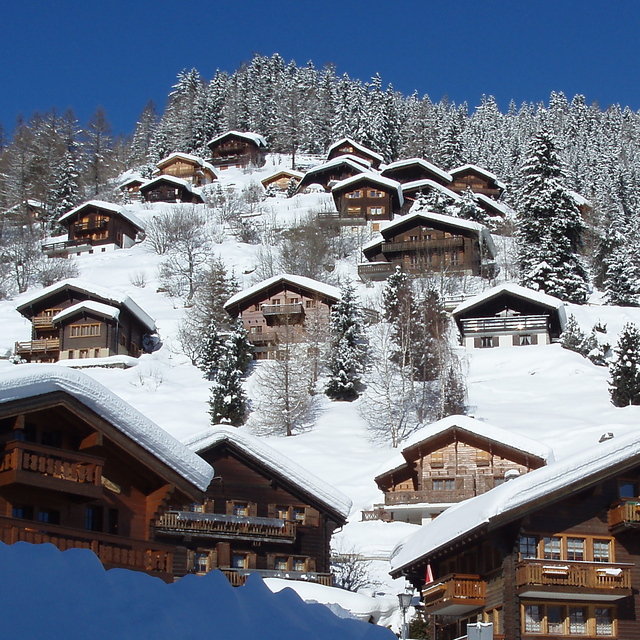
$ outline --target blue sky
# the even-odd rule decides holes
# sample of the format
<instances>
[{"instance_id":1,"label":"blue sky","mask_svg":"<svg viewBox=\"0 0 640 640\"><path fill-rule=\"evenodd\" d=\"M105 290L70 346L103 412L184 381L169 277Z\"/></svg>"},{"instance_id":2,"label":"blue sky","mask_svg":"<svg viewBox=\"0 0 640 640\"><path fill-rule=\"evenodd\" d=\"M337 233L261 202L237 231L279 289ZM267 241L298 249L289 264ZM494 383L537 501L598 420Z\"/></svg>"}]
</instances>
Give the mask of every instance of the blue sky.
<instances>
[{"instance_id":1,"label":"blue sky","mask_svg":"<svg viewBox=\"0 0 640 640\"><path fill-rule=\"evenodd\" d=\"M483 93L494 95L503 111L513 98L517 103L547 101L551 90L585 94L588 102L596 101L603 107L616 102L640 110L639 64L640 60L640 3L629 1L603 3L590 0L497 0L445 2L441 0L349 0L333 0L298 2L243 0L189 3L166 0L60 0L5 2L2 11L3 33L0 42L0 120L10 132L18 114L73 107L83 124L100 104L104 107L115 131L130 132L149 98L162 106L179 70L196 67L206 80L219 68L231 72L255 53L270 55L275 52L302 65L311 59L318 68L331 61L340 72L365 81L378 71L386 83L407 94L416 90L437 101L446 95L452 100L477 105Z\"/></svg>"}]
</instances>

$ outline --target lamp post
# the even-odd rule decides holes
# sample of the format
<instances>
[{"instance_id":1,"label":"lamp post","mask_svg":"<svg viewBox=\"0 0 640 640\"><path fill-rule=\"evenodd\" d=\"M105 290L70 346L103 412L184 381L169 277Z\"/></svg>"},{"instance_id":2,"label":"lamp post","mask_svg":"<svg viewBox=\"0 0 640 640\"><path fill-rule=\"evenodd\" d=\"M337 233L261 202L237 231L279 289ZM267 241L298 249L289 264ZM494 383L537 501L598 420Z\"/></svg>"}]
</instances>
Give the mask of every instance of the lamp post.
<instances>
[{"instance_id":1,"label":"lamp post","mask_svg":"<svg viewBox=\"0 0 640 640\"><path fill-rule=\"evenodd\" d=\"M406 621L406 612L410 605L413 597L411 593L405 593L399 593L398 596L399 605L402 611L402 617L403 621L402 623L401 640L407 640L408 636L408 629Z\"/></svg>"}]
</instances>

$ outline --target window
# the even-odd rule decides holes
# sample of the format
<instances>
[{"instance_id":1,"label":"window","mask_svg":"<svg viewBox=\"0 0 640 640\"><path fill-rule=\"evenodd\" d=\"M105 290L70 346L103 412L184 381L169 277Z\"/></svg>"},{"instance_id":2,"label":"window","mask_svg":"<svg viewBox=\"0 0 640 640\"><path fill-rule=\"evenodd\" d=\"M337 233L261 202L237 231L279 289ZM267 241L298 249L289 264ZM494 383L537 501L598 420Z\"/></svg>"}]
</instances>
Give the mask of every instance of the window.
<instances>
[{"instance_id":1,"label":"window","mask_svg":"<svg viewBox=\"0 0 640 640\"><path fill-rule=\"evenodd\" d=\"M542 537L530 534L521 536L519 542L520 560L532 558L561 561L614 563L612 548L612 539L558 535Z\"/></svg>"},{"instance_id":2,"label":"window","mask_svg":"<svg viewBox=\"0 0 640 640\"><path fill-rule=\"evenodd\" d=\"M53 524L57 525L60 521L60 515L59 511L46 509L39 509L37 516L37 520L42 523Z\"/></svg>"},{"instance_id":3,"label":"window","mask_svg":"<svg viewBox=\"0 0 640 640\"><path fill-rule=\"evenodd\" d=\"M83 325L70 325L70 337L79 337L100 336L101 334L100 327L102 326L99 324L87 324Z\"/></svg>"},{"instance_id":4,"label":"window","mask_svg":"<svg viewBox=\"0 0 640 640\"><path fill-rule=\"evenodd\" d=\"M241 553L232 553L231 564L232 568L239 569L246 569L248 564L247 560L248 560L247 554Z\"/></svg>"},{"instance_id":5,"label":"window","mask_svg":"<svg viewBox=\"0 0 640 640\"><path fill-rule=\"evenodd\" d=\"M451 491L455 489L455 479L433 479L433 491L444 491L446 490Z\"/></svg>"},{"instance_id":6,"label":"window","mask_svg":"<svg viewBox=\"0 0 640 640\"><path fill-rule=\"evenodd\" d=\"M375 207L368 207L368 214L374 216L384 215L385 213L385 207L379 206Z\"/></svg>"},{"instance_id":7,"label":"window","mask_svg":"<svg viewBox=\"0 0 640 640\"><path fill-rule=\"evenodd\" d=\"M29 506L23 505L14 505L12 508L12 517L17 518L25 519L29 519L29 520L33 519L33 508Z\"/></svg>"},{"instance_id":8,"label":"window","mask_svg":"<svg viewBox=\"0 0 640 640\"><path fill-rule=\"evenodd\" d=\"M519 549L520 559L537 558L537 551L538 541L537 537L525 535L520 537L519 544Z\"/></svg>"},{"instance_id":9,"label":"window","mask_svg":"<svg viewBox=\"0 0 640 640\"><path fill-rule=\"evenodd\" d=\"M100 350L101 349L98 348L94 349L94 356L95 358L99 358L100 356Z\"/></svg>"},{"instance_id":10,"label":"window","mask_svg":"<svg viewBox=\"0 0 640 640\"><path fill-rule=\"evenodd\" d=\"M587 631L587 612L586 607L569 607L569 633L572 635L586 635Z\"/></svg>"},{"instance_id":11,"label":"window","mask_svg":"<svg viewBox=\"0 0 640 640\"><path fill-rule=\"evenodd\" d=\"M249 516L249 508L247 503L234 503L233 508L233 515L240 516Z\"/></svg>"},{"instance_id":12,"label":"window","mask_svg":"<svg viewBox=\"0 0 640 640\"><path fill-rule=\"evenodd\" d=\"M357 190L355 191L349 192L345 194L345 197L348 198L353 199L358 198L362 198L362 192L361 190Z\"/></svg>"},{"instance_id":13,"label":"window","mask_svg":"<svg viewBox=\"0 0 640 640\"><path fill-rule=\"evenodd\" d=\"M288 558L286 557L276 557L274 563L274 569L280 571L284 571L288 570Z\"/></svg>"},{"instance_id":14,"label":"window","mask_svg":"<svg viewBox=\"0 0 640 640\"><path fill-rule=\"evenodd\" d=\"M560 560L562 556L561 549L562 549L561 544L562 541L560 537L551 536L553 537L543 537L543 558L549 560Z\"/></svg>"},{"instance_id":15,"label":"window","mask_svg":"<svg viewBox=\"0 0 640 640\"><path fill-rule=\"evenodd\" d=\"M89 358L89 349L80 349L79 352L79 358Z\"/></svg>"},{"instance_id":16,"label":"window","mask_svg":"<svg viewBox=\"0 0 640 640\"><path fill-rule=\"evenodd\" d=\"M597 636L613 636L613 622L612 609L607 607L601 608L596 606L595 611L596 633Z\"/></svg>"},{"instance_id":17,"label":"window","mask_svg":"<svg viewBox=\"0 0 640 640\"><path fill-rule=\"evenodd\" d=\"M275 510L275 516L276 518L286 520L290 519L289 516L289 508L288 506L276 505Z\"/></svg>"},{"instance_id":18,"label":"window","mask_svg":"<svg viewBox=\"0 0 640 640\"><path fill-rule=\"evenodd\" d=\"M633 498L637 496L636 486L635 482L627 481L623 481L619 483L619 494L620 498Z\"/></svg>"},{"instance_id":19,"label":"window","mask_svg":"<svg viewBox=\"0 0 640 640\"><path fill-rule=\"evenodd\" d=\"M347 214L351 216L358 216L362 214L362 210L361 207L348 207L347 210Z\"/></svg>"},{"instance_id":20,"label":"window","mask_svg":"<svg viewBox=\"0 0 640 640\"><path fill-rule=\"evenodd\" d=\"M40 437L40 443L43 445L57 448L61 448L62 444L62 435L59 431L49 430L42 430Z\"/></svg>"},{"instance_id":21,"label":"window","mask_svg":"<svg viewBox=\"0 0 640 640\"><path fill-rule=\"evenodd\" d=\"M384 193L378 190L374 190L372 189L368 191L368 197L371 198L380 198L384 197Z\"/></svg>"},{"instance_id":22,"label":"window","mask_svg":"<svg viewBox=\"0 0 640 640\"><path fill-rule=\"evenodd\" d=\"M292 514L291 519L297 522L301 523L305 523L305 507L292 507Z\"/></svg>"},{"instance_id":23,"label":"window","mask_svg":"<svg viewBox=\"0 0 640 640\"><path fill-rule=\"evenodd\" d=\"M490 452L479 449L476 452L476 466L489 466L491 462L492 457Z\"/></svg>"},{"instance_id":24,"label":"window","mask_svg":"<svg viewBox=\"0 0 640 640\"><path fill-rule=\"evenodd\" d=\"M206 552L196 552L194 556L194 568L195 572L202 573L206 573L209 569L209 554Z\"/></svg>"},{"instance_id":25,"label":"window","mask_svg":"<svg viewBox=\"0 0 640 640\"><path fill-rule=\"evenodd\" d=\"M609 540L594 539L593 544L593 562L604 562L606 563L611 561L610 547L611 543Z\"/></svg>"},{"instance_id":26,"label":"window","mask_svg":"<svg viewBox=\"0 0 640 640\"><path fill-rule=\"evenodd\" d=\"M430 464L432 468L440 468L444 467L444 451L440 450L441 451L435 451L430 454Z\"/></svg>"},{"instance_id":27,"label":"window","mask_svg":"<svg viewBox=\"0 0 640 640\"><path fill-rule=\"evenodd\" d=\"M119 528L119 514L118 509L110 508L108 512L107 532L114 535L118 534Z\"/></svg>"},{"instance_id":28,"label":"window","mask_svg":"<svg viewBox=\"0 0 640 640\"><path fill-rule=\"evenodd\" d=\"M299 304L300 300L298 297L293 297L287 302L290 304Z\"/></svg>"},{"instance_id":29,"label":"window","mask_svg":"<svg viewBox=\"0 0 640 640\"><path fill-rule=\"evenodd\" d=\"M493 336L482 336L481 338L481 342L480 347L483 348L492 348L494 345L493 340Z\"/></svg>"},{"instance_id":30,"label":"window","mask_svg":"<svg viewBox=\"0 0 640 640\"><path fill-rule=\"evenodd\" d=\"M276 305L280 305L281 301L280 299L272 299L271 304Z\"/></svg>"},{"instance_id":31,"label":"window","mask_svg":"<svg viewBox=\"0 0 640 640\"><path fill-rule=\"evenodd\" d=\"M579 538L567 538L567 560L574 561L585 561L585 539Z\"/></svg>"},{"instance_id":32,"label":"window","mask_svg":"<svg viewBox=\"0 0 640 640\"><path fill-rule=\"evenodd\" d=\"M522 607L523 620L522 624L524 632L548 635L555 637L560 636L566 636L611 637L615 635L615 609L611 607L606 607L583 604L569 606L556 604L533 603Z\"/></svg>"},{"instance_id":33,"label":"window","mask_svg":"<svg viewBox=\"0 0 640 640\"><path fill-rule=\"evenodd\" d=\"M524 625L526 633L540 633L542 630L542 616L541 607L538 605L528 605L524 607L525 612Z\"/></svg>"},{"instance_id":34,"label":"window","mask_svg":"<svg viewBox=\"0 0 640 640\"><path fill-rule=\"evenodd\" d=\"M450 254L450 264L455 266L460 264L460 253L457 249L453 249Z\"/></svg>"},{"instance_id":35,"label":"window","mask_svg":"<svg viewBox=\"0 0 640 640\"><path fill-rule=\"evenodd\" d=\"M316 301L314 300L306 300L305 303L305 307L308 308L315 308L316 306Z\"/></svg>"},{"instance_id":36,"label":"window","mask_svg":"<svg viewBox=\"0 0 640 640\"><path fill-rule=\"evenodd\" d=\"M294 556L293 561L293 570L295 571L302 572L306 571L306 559L304 558L295 558Z\"/></svg>"},{"instance_id":37,"label":"window","mask_svg":"<svg viewBox=\"0 0 640 640\"><path fill-rule=\"evenodd\" d=\"M531 334L524 334L518 336L518 345L521 346L527 346L532 344Z\"/></svg>"},{"instance_id":38,"label":"window","mask_svg":"<svg viewBox=\"0 0 640 640\"><path fill-rule=\"evenodd\" d=\"M547 633L563 634L565 630L565 622L564 607L560 606L547 606Z\"/></svg>"},{"instance_id":39,"label":"window","mask_svg":"<svg viewBox=\"0 0 640 640\"><path fill-rule=\"evenodd\" d=\"M262 332L263 327L261 326L254 326L250 327L250 333L253 334L261 334Z\"/></svg>"},{"instance_id":40,"label":"window","mask_svg":"<svg viewBox=\"0 0 640 640\"><path fill-rule=\"evenodd\" d=\"M101 507L97 506L87 506L85 513L85 529L92 531L102 531L102 515L103 511Z\"/></svg>"}]
</instances>

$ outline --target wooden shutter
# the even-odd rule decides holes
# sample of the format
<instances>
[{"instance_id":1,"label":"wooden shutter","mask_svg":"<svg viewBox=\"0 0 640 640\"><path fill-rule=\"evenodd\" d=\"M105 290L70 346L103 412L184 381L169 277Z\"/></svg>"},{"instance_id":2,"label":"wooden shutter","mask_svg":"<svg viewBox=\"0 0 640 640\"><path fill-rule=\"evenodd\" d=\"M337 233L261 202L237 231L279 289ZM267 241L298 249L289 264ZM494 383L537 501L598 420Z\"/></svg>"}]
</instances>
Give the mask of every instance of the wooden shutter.
<instances>
[{"instance_id":1,"label":"wooden shutter","mask_svg":"<svg viewBox=\"0 0 640 640\"><path fill-rule=\"evenodd\" d=\"M226 514L229 515L233 515L234 509L234 501L232 500L227 500L226 503Z\"/></svg>"},{"instance_id":2,"label":"wooden shutter","mask_svg":"<svg viewBox=\"0 0 640 640\"><path fill-rule=\"evenodd\" d=\"M538 343L538 335L536 334L532 334L531 337L531 344L533 345L537 345Z\"/></svg>"},{"instance_id":3,"label":"wooden shutter","mask_svg":"<svg viewBox=\"0 0 640 640\"><path fill-rule=\"evenodd\" d=\"M456 478L455 479L455 485L456 491L460 491L464 490L464 477L458 477Z\"/></svg>"},{"instance_id":4,"label":"wooden shutter","mask_svg":"<svg viewBox=\"0 0 640 640\"><path fill-rule=\"evenodd\" d=\"M210 557L209 555L210 563L210 567L213 569L219 566L218 559L218 553L217 549L214 549L210 551Z\"/></svg>"},{"instance_id":5,"label":"wooden shutter","mask_svg":"<svg viewBox=\"0 0 640 640\"><path fill-rule=\"evenodd\" d=\"M269 518L276 518L276 504L272 503L270 503L269 505L268 503L267 513Z\"/></svg>"},{"instance_id":6,"label":"wooden shutter","mask_svg":"<svg viewBox=\"0 0 640 640\"><path fill-rule=\"evenodd\" d=\"M267 569L270 570L274 570L275 568L275 554L267 554L266 558L267 560Z\"/></svg>"},{"instance_id":7,"label":"wooden shutter","mask_svg":"<svg viewBox=\"0 0 640 640\"><path fill-rule=\"evenodd\" d=\"M516 334L515 334L513 335L512 336L512 345L515 346L520 346L520 336Z\"/></svg>"},{"instance_id":8,"label":"wooden shutter","mask_svg":"<svg viewBox=\"0 0 640 640\"><path fill-rule=\"evenodd\" d=\"M304 524L308 526L319 526L320 515L319 511L311 507L305 507L305 519Z\"/></svg>"},{"instance_id":9,"label":"wooden shutter","mask_svg":"<svg viewBox=\"0 0 640 640\"><path fill-rule=\"evenodd\" d=\"M249 502L248 505L248 515L251 517L257 517L257 503L253 502Z\"/></svg>"},{"instance_id":10,"label":"wooden shutter","mask_svg":"<svg viewBox=\"0 0 640 640\"><path fill-rule=\"evenodd\" d=\"M250 569L256 569L257 567L257 554L254 552L249 552L247 555L247 568Z\"/></svg>"},{"instance_id":11,"label":"wooden shutter","mask_svg":"<svg viewBox=\"0 0 640 640\"><path fill-rule=\"evenodd\" d=\"M316 570L316 559L314 558L308 558L306 563L307 565L307 570L311 572L315 572Z\"/></svg>"},{"instance_id":12,"label":"wooden shutter","mask_svg":"<svg viewBox=\"0 0 640 640\"><path fill-rule=\"evenodd\" d=\"M231 563L231 555L230 544L225 542L221 542L216 545L218 565L220 567L230 567Z\"/></svg>"},{"instance_id":13,"label":"wooden shutter","mask_svg":"<svg viewBox=\"0 0 640 640\"><path fill-rule=\"evenodd\" d=\"M474 348L481 348L482 344L482 342L480 337L475 337L474 340Z\"/></svg>"},{"instance_id":14,"label":"wooden shutter","mask_svg":"<svg viewBox=\"0 0 640 640\"><path fill-rule=\"evenodd\" d=\"M186 553L187 563L187 571L189 572L193 572L195 568L195 554L193 550L191 550L187 549Z\"/></svg>"}]
</instances>

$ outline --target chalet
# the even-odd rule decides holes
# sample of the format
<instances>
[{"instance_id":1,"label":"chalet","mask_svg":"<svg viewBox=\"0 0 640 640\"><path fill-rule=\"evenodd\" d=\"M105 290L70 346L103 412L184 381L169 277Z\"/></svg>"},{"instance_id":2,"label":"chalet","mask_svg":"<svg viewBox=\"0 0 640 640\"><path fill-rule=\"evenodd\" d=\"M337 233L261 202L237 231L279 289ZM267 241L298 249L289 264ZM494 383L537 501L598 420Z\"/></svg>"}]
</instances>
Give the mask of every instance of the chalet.
<instances>
[{"instance_id":1,"label":"chalet","mask_svg":"<svg viewBox=\"0 0 640 640\"><path fill-rule=\"evenodd\" d=\"M153 349L153 341L149 338L156 333L155 321L128 296L75 279L70 279L52 285L27 298L17 307L17 311L31 321L32 341L16 343L15 353L23 359L32 362L55 362L59 360L97 358L119 355L137 357L144 351Z\"/></svg>"},{"instance_id":2,"label":"chalet","mask_svg":"<svg viewBox=\"0 0 640 640\"><path fill-rule=\"evenodd\" d=\"M144 228L136 216L131 213L124 207L110 203L97 200L92 200L82 204L61 216L57 222L68 229L68 239L64 241L53 242L42 245L42 251L50 257L66 257L85 253L90 254L131 247L140 234L144 233Z\"/></svg>"},{"instance_id":3,"label":"chalet","mask_svg":"<svg viewBox=\"0 0 640 640\"><path fill-rule=\"evenodd\" d=\"M453 179L450 174L431 163L421 158L412 158L394 162L387 165L380 171L382 176L395 180L403 184L423 180L430 180L440 185L445 186L449 185Z\"/></svg>"},{"instance_id":4,"label":"chalet","mask_svg":"<svg viewBox=\"0 0 640 640\"><path fill-rule=\"evenodd\" d=\"M458 305L452 312L461 334L463 344L468 348L480 348L548 344L559 337L565 325L566 317L563 302L557 298L510 283L503 283L465 301Z\"/></svg>"},{"instance_id":5,"label":"chalet","mask_svg":"<svg viewBox=\"0 0 640 640\"><path fill-rule=\"evenodd\" d=\"M587 219L593 211L593 205L591 201L583 196L577 192L569 190L569 194L578 208L580 212L583 219Z\"/></svg>"},{"instance_id":6,"label":"chalet","mask_svg":"<svg viewBox=\"0 0 640 640\"><path fill-rule=\"evenodd\" d=\"M131 197L136 199L139 195L139 191L140 187L147 181L140 176L134 176L129 178L119 186L120 191L129 195Z\"/></svg>"},{"instance_id":7,"label":"chalet","mask_svg":"<svg viewBox=\"0 0 640 640\"><path fill-rule=\"evenodd\" d=\"M475 193L476 204L485 211L487 215L496 220L512 218L516 215L512 208L503 202L498 201L482 193Z\"/></svg>"},{"instance_id":8,"label":"chalet","mask_svg":"<svg viewBox=\"0 0 640 640\"><path fill-rule=\"evenodd\" d=\"M339 492L257 438L234 427L219 425L187 443L190 448L216 469L216 476L207 489L204 500L184 505L181 510L165 511L155 524L155 531L159 538L178 546L175 563L176 574L204 573L219 568L235 586L243 584L249 572L257 572L263 576L308 580L331 586L329 542L334 529L345 524L352 502Z\"/></svg>"},{"instance_id":9,"label":"chalet","mask_svg":"<svg viewBox=\"0 0 640 640\"><path fill-rule=\"evenodd\" d=\"M311 168L305 173L298 186L298 193L305 192L306 189L312 185L321 185L328 193L334 184L345 179L370 170L370 165L360 158L353 156L340 156L329 161Z\"/></svg>"},{"instance_id":10,"label":"chalet","mask_svg":"<svg viewBox=\"0 0 640 640\"><path fill-rule=\"evenodd\" d=\"M267 148L267 144L265 138L259 134L248 132L229 131L212 139L207 145L211 151L210 163L220 170L225 170L231 167L242 168L250 166L260 167L264 165Z\"/></svg>"},{"instance_id":11,"label":"chalet","mask_svg":"<svg viewBox=\"0 0 640 640\"><path fill-rule=\"evenodd\" d=\"M364 512L366 519L398 520L424 525L455 503L483 493L503 483L507 478L521 475L553 461L553 453L548 447L530 439L466 416L450 416L417 431L402 445L401 451L385 464L374 480L385 495L384 505L375 505L373 512Z\"/></svg>"},{"instance_id":12,"label":"chalet","mask_svg":"<svg viewBox=\"0 0 640 640\"><path fill-rule=\"evenodd\" d=\"M493 638L528 640L541 639L558 640L563 637L637 639L640 635L640 547L638 543L639 520L640 440L636 432L625 436L611 438L570 457L531 472L451 508L398 545L392 554L391 573L394 577L405 576L420 591L425 611L435 622L435 640L451 640L465 634L467 622L480 619L493 624Z\"/></svg>"},{"instance_id":13,"label":"chalet","mask_svg":"<svg viewBox=\"0 0 640 640\"><path fill-rule=\"evenodd\" d=\"M188 180L167 175L161 175L147 182L140 187L140 192L143 198L147 202L191 203L193 204L203 203L203 199L198 188L192 186Z\"/></svg>"},{"instance_id":14,"label":"chalet","mask_svg":"<svg viewBox=\"0 0 640 640\"><path fill-rule=\"evenodd\" d=\"M157 163L157 173L160 175L167 175L186 180L194 187L200 187L211 183L217 179L213 166L209 163L196 156L190 154L178 152L174 152Z\"/></svg>"},{"instance_id":15,"label":"chalet","mask_svg":"<svg viewBox=\"0 0 640 640\"><path fill-rule=\"evenodd\" d=\"M175 545L157 540L152 523L165 512L189 501L201 501L214 470L202 459L96 381L77 371L57 366L22 365L3 370L0 377L0 540L8 545L17 542L50 543L62 550L73 548L90 548L107 568L118 567L143 571L172 583Z\"/></svg>"},{"instance_id":16,"label":"chalet","mask_svg":"<svg viewBox=\"0 0 640 640\"><path fill-rule=\"evenodd\" d=\"M340 218L347 220L392 220L395 213L399 213L403 205L403 195L400 183L372 172L364 172L345 179L335 184L331 190Z\"/></svg>"},{"instance_id":17,"label":"chalet","mask_svg":"<svg viewBox=\"0 0 640 640\"><path fill-rule=\"evenodd\" d=\"M448 206L457 204L461 200L460 196L438 182L430 179L421 179L402 184L402 189L404 200L403 213L409 212L417 200L423 196L436 196L443 205Z\"/></svg>"},{"instance_id":18,"label":"chalet","mask_svg":"<svg viewBox=\"0 0 640 640\"><path fill-rule=\"evenodd\" d=\"M340 291L335 287L301 276L283 274L263 281L232 296L224 305L225 310L233 317L240 317L247 332L249 341L254 345L254 359L275 358L283 343L303 341L304 328L309 326L328 323L331 308L340 298Z\"/></svg>"},{"instance_id":19,"label":"chalet","mask_svg":"<svg viewBox=\"0 0 640 640\"><path fill-rule=\"evenodd\" d=\"M2 213L2 219L25 223L24 222L40 220L42 217L45 210L45 205L41 201L33 199L27 199L20 203L15 205Z\"/></svg>"},{"instance_id":20,"label":"chalet","mask_svg":"<svg viewBox=\"0 0 640 640\"><path fill-rule=\"evenodd\" d=\"M466 164L450 171L453 181L447 186L453 191L460 194L470 188L474 193L486 195L496 200L500 198L506 187L506 185L498 179L496 175L480 167L470 164Z\"/></svg>"},{"instance_id":21,"label":"chalet","mask_svg":"<svg viewBox=\"0 0 640 640\"><path fill-rule=\"evenodd\" d=\"M288 169L282 169L268 176L261 181L262 186L264 187L265 191L272 190L280 192L287 192L293 184L296 188L303 177L304 173Z\"/></svg>"},{"instance_id":22,"label":"chalet","mask_svg":"<svg viewBox=\"0 0 640 640\"><path fill-rule=\"evenodd\" d=\"M328 161L341 156L354 156L365 160L374 170L379 168L384 159L382 155L356 142L349 138L344 138L329 146L327 158Z\"/></svg>"},{"instance_id":23,"label":"chalet","mask_svg":"<svg viewBox=\"0 0 640 640\"><path fill-rule=\"evenodd\" d=\"M459 273L474 275L490 275L494 269L495 248L491 236L486 227L478 223L458 218L423 211L419 211L402 217L386 225L381 231L381 235L362 247L363 256L370 262L358 264L358 273L363 280L383 280L395 271L397 264L408 272L420 274L432 272Z\"/></svg>"}]
</instances>

